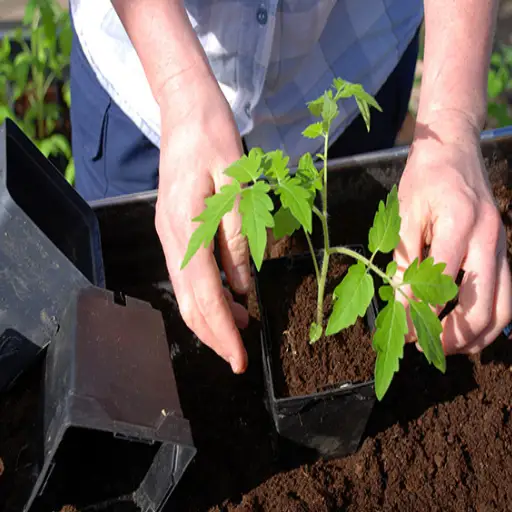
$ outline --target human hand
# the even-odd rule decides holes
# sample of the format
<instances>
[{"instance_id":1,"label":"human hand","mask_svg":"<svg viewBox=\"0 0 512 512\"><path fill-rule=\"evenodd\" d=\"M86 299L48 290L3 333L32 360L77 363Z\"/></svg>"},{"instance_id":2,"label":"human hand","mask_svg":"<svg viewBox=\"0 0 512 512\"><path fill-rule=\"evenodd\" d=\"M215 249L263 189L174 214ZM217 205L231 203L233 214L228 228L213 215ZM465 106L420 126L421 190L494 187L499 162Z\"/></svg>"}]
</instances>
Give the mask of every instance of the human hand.
<instances>
[{"instance_id":1,"label":"human hand","mask_svg":"<svg viewBox=\"0 0 512 512\"><path fill-rule=\"evenodd\" d=\"M506 234L491 191L480 148L479 131L469 120L455 112L442 112L429 123L417 127L416 135L399 188L400 210L402 218L401 243L394 256L402 273L416 257L421 258L424 245L430 245L430 254L436 262L446 262L445 272L455 279L462 268L465 274L459 289L458 305L443 319L442 343L446 354L461 353L477 353L494 341L512 318L512 291L511 274L507 259ZM414 341L414 332L410 329L410 340Z\"/></svg>"},{"instance_id":2,"label":"human hand","mask_svg":"<svg viewBox=\"0 0 512 512\"><path fill-rule=\"evenodd\" d=\"M181 314L186 324L201 340L229 363L235 373L242 373L247 367L247 355L237 327L246 327L248 323L248 312L239 304L235 303L230 293L222 288L220 273L214 257L212 247L200 249L184 270L179 269L191 235L197 225L191 220L201 213L205 205L204 200L231 180L223 173L226 167L241 156L243 151L239 135L228 105L220 94L205 94L207 104L196 101L192 109L176 114L181 106L172 100L160 102L162 127L159 187L155 223L165 256L168 269ZM230 284L237 293L246 293L250 285L250 274L247 243L241 232L241 221L237 212L231 212L222 219L218 240L222 264ZM199 99L204 91L189 91Z\"/></svg>"}]
</instances>

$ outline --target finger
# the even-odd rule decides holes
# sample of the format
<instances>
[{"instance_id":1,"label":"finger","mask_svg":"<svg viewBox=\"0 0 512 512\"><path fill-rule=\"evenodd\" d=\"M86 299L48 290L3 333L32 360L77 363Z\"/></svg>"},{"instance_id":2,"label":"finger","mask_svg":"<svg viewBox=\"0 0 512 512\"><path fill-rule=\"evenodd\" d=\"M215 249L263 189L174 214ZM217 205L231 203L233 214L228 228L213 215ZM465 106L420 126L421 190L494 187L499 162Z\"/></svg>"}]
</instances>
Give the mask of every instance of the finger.
<instances>
[{"instance_id":1,"label":"finger","mask_svg":"<svg viewBox=\"0 0 512 512\"><path fill-rule=\"evenodd\" d=\"M227 300L236 323L237 327L241 329L245 329L249 323L249 315L247 309L240 304L235 301L231 293L228 289L224 288L223 291L225 296Z\"/></svg>"},{"instance_id":2,"label":"finger","mask_svg":"<svg viewBox=\"0 0 512 512\"><path fill-rule=\"evenodd\" d=\"M443 332L442 339L446 355L463 351L482 335L483 331L490 325L493 315L497 273L496 247L498 235L493 234L493 229L485 225L481 218L472 235L463 267L465 274L459 289L458 304L447 316L443 321Z\"/></svg>"},{"instance_id":3,"label":"finger","mask_svg":"<svg viewBox=\"0 0 512 512\"><path fill-rule=\"evenodd\" d=\"M184 269L180 269L181 262L194 228L191 221L198 212L192 210L200 209L196 206L204 203L203 199L197 200L197 191L189 190L190 202L183 203L183 210L173 209L173 214L169 215L165 210L165 205L157 209L156 224L181 315L186 324L198 337L201 341L211 348L220 356L229 362L235 373L242 373L247 367L247 355L228 303L224 294L219 271L213 254L212 247L206 248L201 247ZM168 197L164 199L167 204L181 204ZM201 197L206 197L205 191L199 190Z\"/></svg>"},{"instance_id":4,"label":"finger","mask_svg":"<svg viewBox=\"0 0 512 512\"><path fill-rule=\"evenodd\" d=\"M182 317L187 325L201 340L229 363L235 373L243 373L247 365L247 355L221 284L220 274L211 250L199 251L184 270L174 268L172 261L180 261L171 254L169 258L171 270L171 277L175 286L176 296Z\"/></svg>"},{"instance_id":5,"label":"finger","mask_svg":"<svg viewBox=\"0 0 512 512\"><path fill-rule=\"evenodd\" d=\"M463 211L460 203L455 206L460 208L456 216L446 208L442 208L440 212L434 220L432 231L432 240L430 250L430 255L433 259L435 264L440 263L444 263L446 267L443 273L449 275L455 280L458 274L468 247L468 242L470 234L474 227L475 221L474 215L470 207Z\"/></svg>"},{"instance_id":6,"label":"finger","mask_svg":"<svg viewBox=\"0 0 512 512\"><path fill-rule=\"evenodd\" d=\"M223 268L229 283L236 292L240 294L246 294L250 288L251 280L251 275L249 263L249 254L247 240L242 234L241 229L241 216L238 210L238 200L233 210L224 216L219 227L218 238L219 250ZM222 174L216 181L215 185L218 192L223 184L229 183L228 178Z\"/></svg>"},{"instance_id":7,"label":"finger","mask_svg":"<svg viewBox=\"0 0 512 512\"><path fill-rule=\"evenodd\" d=\"M507 261L506 255L502 254L499 259L495 298L491 320L488 326L483 331L478 338L467 350L468 353L473 354L478 353L495 340L512 320L512 278L510 268Z\"/></svg>"}]
</instances>

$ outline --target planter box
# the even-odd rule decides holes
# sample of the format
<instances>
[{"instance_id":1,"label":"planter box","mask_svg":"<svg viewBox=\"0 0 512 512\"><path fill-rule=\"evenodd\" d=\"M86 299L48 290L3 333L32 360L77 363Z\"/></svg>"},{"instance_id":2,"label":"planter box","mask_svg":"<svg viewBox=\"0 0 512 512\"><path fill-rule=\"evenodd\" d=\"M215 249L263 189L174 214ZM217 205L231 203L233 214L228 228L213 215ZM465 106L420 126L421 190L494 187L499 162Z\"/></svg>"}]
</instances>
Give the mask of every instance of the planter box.
<instances>
[{"instance_id":1,"label":"planter box","mask_svg":"<svg viewBox=\"0 0 512 512\"><path fill-rule=\"evenodd\" d=\"M314 275L314 268L309 254L279 258L265 261L260 272L256 274L257 296L262 319L261 341L267 406L278 434L287 441L284 445L286 450L304 448L311 451L312 456L327 459L345 456L357 450L375 402L374 382L373 378L366 382L353 383L348 381L335 383L322 391L300 396L281 396L278 390L278 367L280 363L277 356L280 340L274 338L275 333L281 330L274 325L276 319L269 314L268 304L272 301L282 304L285 298L283 291L280 287L272 293L267 283L275 283L283 274L288 277ZM365 323L369 333L373 331L377 314L376 301L372 301L366 315ZM350 247L361 253L365 253L363 247ZM298 339L299 344L309 343L307 339Z\"/></svg>"},{"instance_id":2,"label":"planter box","mask_svg":"<svg viewBox=\"0 0 512 512\"><path fill-rule=\"evenodd\" d=\"M0 129L0 231L2 238L0 246L0 267L3 271L0 281L0 391L10 385L15 378L34 361L59 330L65 310L79 290L92 284L103 288L104 276L98 222L91 208L67 182L62 175L37 149L12 121L7 120Z\"/></svg>"},{"instance_id":3,"label":"planter box","mask_svg":"<svg viewBox=\"0 0 512 512\"><path fill-rule=\"evenodd\" d=\"M198 452L168 502L168 510L203 512L214 510L309 510L317 512L395 510L476 510L483 507L495 511L509 510L512 485L511 423L512 349L509 341L500 339L475 362L463 356L450 358L445 376L430 367L412 345L407 348L398 376L382 403L376 403L358 451L345 459L309 464L292 452L287 460L275 461L272 436L273 424L263 405L265 392L260 345L260 330L254 294L249 305L253 318L243 336L249 355L249 368L244 376L232 375L227 365L208 348L199 344L180 321L168 292L160 292L160 282L167 279L165 263L154 227L156 191L91 203L100 224L107 287L150 301L162 310L172 344L173 365L185 417L189 420ZM361 224L371 223L378 201L399 179L408 154L408 147L331 162L330 188L337 190L330 203L349 219L342 231L333 229L334 243L365 243L364 224L359 232L352 224L354 210L363 217ZM40 385L35 369L7 396L0 400L0 455L6 468L0 479L0 509L4 512L19 512L21 507L12 506L16 490L31 477L25 446L32 419L34 398ZM481 141L488 167L498 174L501 168L511 187L512 129L485 133Z\"/></svg>"},{"instance_id":4,"label":"planter box","mask_svg":"<svg viewBox=\"0 0 512 512\"><path fill-rule=\"evenodd\" d=\"M509 372L508 368L512 362L512 348L500 341L482 356L483 364L476 369L463 357L449 358L447 375L442 375L423 361L424 357L409 346L402 365L403 369L383 403L375 405L358 452L343 460L310 466L295 453L277 463L273 457L272 423L259 407L265 396L261 351L254 347L259 341L260 325L254 327L243 335L250 359L247 375L219 382L216 371L210 374L209 368L218 364L206 348L192 361L179 363L178 385L190 371L201 383L201 393L185 388L181 398L190 410L202 408L195 421L190 417L198 449L198 459L170 501L170 508L205 512L217 506L228 510L261 509L336 511L345 509L366 512L386 508L401 510L421 509L431 503L436 510L453 509L451 478L457 478L457 496L463 509L476 508L490 498L486 491L496 489L494 510L505 510L512 477L506 470L512 462L505 438L509 418L501 409L510 402ZM126 289L154 289L166 276L165 264L154 228L156 191L91 203L101 224L107 281ZM400 179L408 154L408 147L330 161L330 204L348 219L343 234L334 229L332 244L351 243L364 244L378 203ZM503 179L512 187L512 128L482 133L481 145L492 179ZM495 417L503 418L503 429L484 426ZM352 225L354 210L363 216L359 230ZM201 495L195 495L195 488L208 482ZM501 477L492 476L495 467L502 468ZM496 373L496 388L488 383ZM485 454L476 451L483 445ZM475 371L480 381L475 383ZM322 245L316 240L316 249Z\"/></svg>"}]
</instances>

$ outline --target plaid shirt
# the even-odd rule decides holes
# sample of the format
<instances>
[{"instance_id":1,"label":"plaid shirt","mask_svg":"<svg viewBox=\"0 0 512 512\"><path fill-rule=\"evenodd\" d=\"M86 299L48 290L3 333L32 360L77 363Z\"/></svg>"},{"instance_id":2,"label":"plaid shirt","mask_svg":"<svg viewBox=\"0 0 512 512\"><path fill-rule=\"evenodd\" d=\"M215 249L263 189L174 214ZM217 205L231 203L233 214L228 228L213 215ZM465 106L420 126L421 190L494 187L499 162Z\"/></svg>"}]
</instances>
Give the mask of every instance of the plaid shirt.
<instances>
[{"instance_id":1,"label":"plaid shirt","mask_svg":"<svg viewBox=\"0 0 512 512\"><path fill-rule=\"evenodd\" d=\"M394 68L413 37L423 17L423 0L184 0L188 15L206 53L214 73L232 109L240 132L249 148L259 146L266 151L281 148L288 154L293 166L301 154L308 151L314 154L320 150L318 141L303 138L300 133L313 120L305 104L321 95L337 76L352 82L361 83L370 94L376 94ZM109 0L70 0L76 30L85 54L100 82L114 100L152 142L159 147L160 135L160 120L159 111L137 55ZM340 104L340 114L334 123L331 140L335 140L358 114L355 100L349 99Z\"/></svg>"}]
</instances>

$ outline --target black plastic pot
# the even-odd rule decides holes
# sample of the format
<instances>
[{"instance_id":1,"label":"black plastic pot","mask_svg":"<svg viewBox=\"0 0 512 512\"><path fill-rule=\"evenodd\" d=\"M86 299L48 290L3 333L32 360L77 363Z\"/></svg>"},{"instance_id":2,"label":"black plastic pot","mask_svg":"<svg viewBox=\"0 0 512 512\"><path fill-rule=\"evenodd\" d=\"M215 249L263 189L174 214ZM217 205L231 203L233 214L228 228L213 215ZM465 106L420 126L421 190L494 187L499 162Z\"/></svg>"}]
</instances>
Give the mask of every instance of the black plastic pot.
<instances>
[{"instance_id":1,"label":"black plastic pot","mask_svg":"<svg viewBox=\"0 0 512 512\"><path fill-rule=\"evenodd\" d=\"M91 286L80 291L76 299L68 306L60 331L47 350L42 431L45 437L38 442L39 460L33 470L36 481L23 511L54 512L69 504L80 510L134 510L136 504L142 512L157 512L161 510L195 453L188 422L182 414L162 316L147 303Z\"/></svg>"},{"instance_id":2,"label":"black plastic pot","mask_svg":"<svg viewBox=\"0 0 512 512\"><path fill-rule=\"evenodd\" d=\"M267 301L274 300L279 296L280 290L268 285L264 287L265 282L275 282L277 275L292 274L303 276L312 275L314 271L311 257L308 253L302 255L272 259L264 262L260 272L256 274L256 287L262 322L261 338L266 395L265 400L278 434L285 442L285 447L294 446L301 447L325 459L345 456L357 450L375 402L374 381L359 383L341 382L323 391L308 395L293 397L278 396L276 389L276 365L280 363L273 358L275 344L279 342L272 337L273 328L266 307ZM372 300L365 319L370 332L374 329L377 309L376 301ZM350 246L354 250L363 253L362 246ZM272 288L272 297L264 293ZM322 257L318 253L317 257L320 262Z\"/></svg>"},{"instance_id":3,"label":"black plastic pot","mask_svg":"<svg viewBox=\"0 0 512 512\"><path fill-rule=\"evenodd\" d=\"M62 175L38 150L12 121L7 120L0 130L0 392L4 389L32 363L57 333L63 314L75 294L83 288L92 284L103 288L104 277L98 221L90 207L67 182Z\"/></svg>"}]
</instances>

